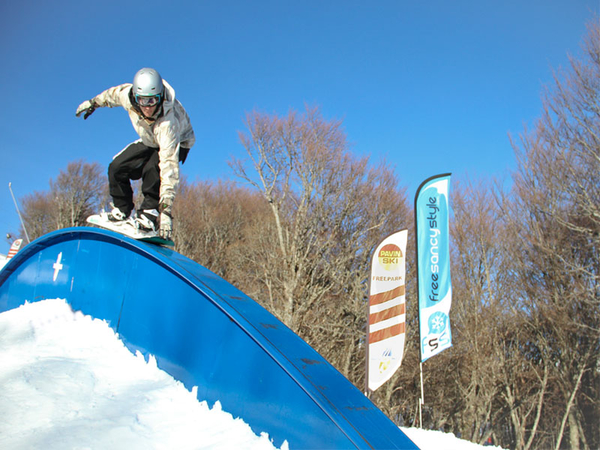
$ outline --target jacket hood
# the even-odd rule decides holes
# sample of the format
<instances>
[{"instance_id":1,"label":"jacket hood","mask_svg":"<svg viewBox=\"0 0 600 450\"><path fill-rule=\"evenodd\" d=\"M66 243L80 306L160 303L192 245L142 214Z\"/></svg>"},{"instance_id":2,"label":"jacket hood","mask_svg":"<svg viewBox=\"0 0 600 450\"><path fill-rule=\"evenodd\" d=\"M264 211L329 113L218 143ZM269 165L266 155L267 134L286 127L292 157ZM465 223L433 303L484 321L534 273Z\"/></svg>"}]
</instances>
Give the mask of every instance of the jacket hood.
<instances>
[{"instance_id":1,"label":"jacket hood","mask_svg":"<svg viewBox=\"0 0 600 450\"><path fill-rule=\"evenodd\" d=\"M163 112L164 116L174 107L175 101L175 90L167 81L163 79L164 91Z\"/></svg>"}]
</instances>

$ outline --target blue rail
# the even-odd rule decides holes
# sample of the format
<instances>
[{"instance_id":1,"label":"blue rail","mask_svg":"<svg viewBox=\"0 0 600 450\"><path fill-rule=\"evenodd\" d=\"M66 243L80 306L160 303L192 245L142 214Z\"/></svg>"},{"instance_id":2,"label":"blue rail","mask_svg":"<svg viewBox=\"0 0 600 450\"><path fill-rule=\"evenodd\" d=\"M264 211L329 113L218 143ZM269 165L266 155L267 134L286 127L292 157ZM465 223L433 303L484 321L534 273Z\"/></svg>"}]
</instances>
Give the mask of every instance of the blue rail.
<instances>
[{"instance_id":1,"label":"blue rail","mask_svg":"<svg viewBox=\"0 0 600 450\"><path fill-rule=\"evenodd\" d=\"M292 448L340 448L417 449L414 443L341 374L305 342L271 314L238 289L205 268L172 250L137 241L109 231L85 227L66 229L51 233L24 247L0 272L0 312L17 307L27 301L57 298L65 298L74 309L108 322L130 349L155 356L159 367L183 383L187 388L198 387L198 399L207 401L211 405L218 400L226 411L244 419L256 433L266 431L279 447L286 439Z\"/></svg>"}]
</instances>

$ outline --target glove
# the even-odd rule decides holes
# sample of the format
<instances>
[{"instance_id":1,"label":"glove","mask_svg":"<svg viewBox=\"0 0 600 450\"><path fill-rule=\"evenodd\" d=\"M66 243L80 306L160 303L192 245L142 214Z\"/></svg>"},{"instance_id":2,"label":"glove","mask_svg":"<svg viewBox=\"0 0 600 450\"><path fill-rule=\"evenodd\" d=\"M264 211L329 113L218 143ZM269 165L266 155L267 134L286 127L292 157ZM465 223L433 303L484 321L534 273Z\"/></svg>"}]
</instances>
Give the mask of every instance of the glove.
<instances>
[{"instance_id":1,"label":"glove","mask_svg":"<svg viewBox=\"0 0 600 450\"><path fill-rule=\"evenodd\" d=\"M96 105L93 100L88 100L84 101L81 105L80 104L76 111L76 117L78 117L84 112L85 112L84 116L84 120L85 120L95 111L96 107Z\"/></svg>"},{"instance_id":2,"label":"glove","mask_svg":"<svg viewBox=\"0 0 600 450\"><path fill-rule=\"evenodd\" d=\"M164 210L160 213L159 220L159 236L166 240L170 240L172 236L172 218L170 210Z\"/></svg>"}]
</instances>

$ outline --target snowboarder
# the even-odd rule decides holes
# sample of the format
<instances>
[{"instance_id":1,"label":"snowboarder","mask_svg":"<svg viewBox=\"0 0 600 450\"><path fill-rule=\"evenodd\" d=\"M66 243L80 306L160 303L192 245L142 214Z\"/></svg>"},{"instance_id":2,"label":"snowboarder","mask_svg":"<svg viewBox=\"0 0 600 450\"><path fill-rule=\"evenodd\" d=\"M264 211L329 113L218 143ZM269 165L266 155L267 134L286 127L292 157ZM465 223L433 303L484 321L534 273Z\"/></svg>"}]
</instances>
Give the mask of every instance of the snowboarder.
<instances>
[{"instance_id":1,"label":"snowboarder","mask_svg":"<svg viewBox=\"0 0 600 450\"><path fill-rule=\"evenodd\" d=\"M107 215L108 220L115 222L131 221L135 227L145 232L158 235L164 239L171 239L172 231L172 207L179 178L179 161L184 163L190 149L195 142L195 135L188 116L182 105L175 97L175 91L160 75L155 69L143 68L134 75L133 84L127 83L110 88L91 99L83 102L76 110L76 117L82 115L86 119L99 107L123 107L129 114L132 124L140 139L130 144L114 157L108 168L109 192L112 198L112 210ZM133 192L130 181L142 179L143 200L135 215L131 215L134 209Z\"/></svg>"}]
</instances>

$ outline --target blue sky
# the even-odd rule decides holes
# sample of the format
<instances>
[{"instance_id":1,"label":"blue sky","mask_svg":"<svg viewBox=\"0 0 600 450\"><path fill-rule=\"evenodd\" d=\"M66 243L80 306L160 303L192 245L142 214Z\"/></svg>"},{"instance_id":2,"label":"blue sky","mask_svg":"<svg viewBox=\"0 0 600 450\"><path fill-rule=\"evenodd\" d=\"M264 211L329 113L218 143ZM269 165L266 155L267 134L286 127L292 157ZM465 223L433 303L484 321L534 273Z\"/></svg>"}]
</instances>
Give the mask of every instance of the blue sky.
<instances>
[{"instance_id":1,"label":"blue sky","mask_svg":"<svg viewBox=\"0 0 600 450\"><path fill-rule=\"evenodd\" d=\"M427 1L289 0L105 1L101 2L28 0L0 3L0 75L4 104L0 111L2 169L0 173L0 233L17 232L19 223L8 187L10 181L18 199L34 191L44 191L69 162L81 159L107 166L112 156L137 137L123 109L99 109L86 122L74 115L77 105L112 86L131 81L140 67L154 67L170 82L191 117L198 141L183 169L189 180L233 178L227 162L233 156L245 156L237 134L245 129L244 116L253 109L284 115L291 109L303 111L305 104L319 106L325 119L341 119L354 153L370 156L375 164L385 157L412 199L421 181L436 173L453 172L453 179L502 176L515 166L508 133L516 136L540 115L542 87L552 83L552 71L568 65L568 55L578 55L588 22L600 11L600 0L431 0ZM0 252L6 253L9 245L2 240Z\"/></svg>"}]
</instances>

